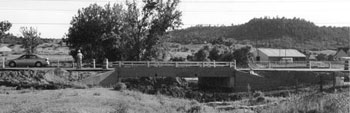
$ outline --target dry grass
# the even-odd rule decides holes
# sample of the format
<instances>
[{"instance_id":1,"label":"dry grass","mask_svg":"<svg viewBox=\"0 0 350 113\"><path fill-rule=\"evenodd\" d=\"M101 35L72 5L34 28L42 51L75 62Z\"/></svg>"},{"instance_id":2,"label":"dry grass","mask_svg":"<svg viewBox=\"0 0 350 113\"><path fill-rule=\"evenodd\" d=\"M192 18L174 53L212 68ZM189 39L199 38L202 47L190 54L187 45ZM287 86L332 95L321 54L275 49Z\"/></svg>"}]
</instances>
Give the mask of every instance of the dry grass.
<instances>
[{"instance_id":1,"label":"dry grass","mask_svg":"<svg viewBox=\"0 0 350 113\"><path fill-rule=\"evenodd\" d=\"M155 96L143 94L139 92L131 91L126 90L121 92L103 88L94 88L90 89L70 89L52 90L48 90L40 91L36 90L24 92L16 91L11 91L8 93L4 93L0 94L0 113L69 113L212 113L217 112L213 108L207 107L201 104L196 101L166 97L162 95L155 95Z\"/></svg>"},{"instance_id":2,"label":"dry grass","mask_svg":"<svg viewBox=\"0 0 350 113\"><path fill-rule=\"evenodd\" d=\"M306 93L302 94L294 95L288 98L288 101L283 102L275 106L265 109L261 110L260 113L350 113L350 92L346 91L345 92L335 93Z\"/></svg>"}]
</instances>

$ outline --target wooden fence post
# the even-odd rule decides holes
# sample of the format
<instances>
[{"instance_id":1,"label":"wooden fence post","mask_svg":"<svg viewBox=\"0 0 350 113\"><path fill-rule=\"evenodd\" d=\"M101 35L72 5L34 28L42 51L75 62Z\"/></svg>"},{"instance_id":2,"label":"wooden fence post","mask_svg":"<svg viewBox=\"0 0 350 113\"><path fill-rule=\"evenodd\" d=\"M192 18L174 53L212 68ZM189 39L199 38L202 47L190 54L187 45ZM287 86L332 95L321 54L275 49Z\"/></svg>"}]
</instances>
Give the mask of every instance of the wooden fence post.
<instances>
[{"instance_id":1,"label":"wooden fence post","mask_svg":"<svg viewBox=\"0 0 350 113\"><path fill-rule=\"evenodd\" d=\"M147 67L150 67L150 63L151 62L147 61Z\"/></svg>"},{"instance_id":2,"label":"wooden fence post","mask_svg":"<svg viewBox=\"0 0 350 113\"><path fill-rule=\"evenodd\" d=\"M122 62L120 60L118 63L119 67L122 67Z\"/></svg>"}]
</instances>

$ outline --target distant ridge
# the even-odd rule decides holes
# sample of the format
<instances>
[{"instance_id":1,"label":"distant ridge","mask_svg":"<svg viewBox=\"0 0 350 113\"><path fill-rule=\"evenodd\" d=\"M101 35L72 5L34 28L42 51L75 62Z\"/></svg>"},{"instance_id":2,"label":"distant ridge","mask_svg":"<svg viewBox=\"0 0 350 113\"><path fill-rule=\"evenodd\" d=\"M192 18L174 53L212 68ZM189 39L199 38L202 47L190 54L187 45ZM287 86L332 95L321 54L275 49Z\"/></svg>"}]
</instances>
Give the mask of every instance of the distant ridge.
<instances>
[{"instance_id":1,"label":"distant ridge","mask_svg":"<svg viewBox=\"0 0 350 113\"><path fill-rule=\"evenodd\" d=\"M171 42L175 42L183 44L212 42L221 38L225 40L231 40L231 42L256 45L259 47L284 48L307 49L335 49L339 47L348 46L349 42L349 27L316 26L313 22L298 18L278 18L280 17L272 18L265 17L263 18L255 18L244 24L239 25L225 26L202 26L200 25L192 27L186 29L176 30L169 32L171 38L170 39Z\"/></svg>"}]
</instances>

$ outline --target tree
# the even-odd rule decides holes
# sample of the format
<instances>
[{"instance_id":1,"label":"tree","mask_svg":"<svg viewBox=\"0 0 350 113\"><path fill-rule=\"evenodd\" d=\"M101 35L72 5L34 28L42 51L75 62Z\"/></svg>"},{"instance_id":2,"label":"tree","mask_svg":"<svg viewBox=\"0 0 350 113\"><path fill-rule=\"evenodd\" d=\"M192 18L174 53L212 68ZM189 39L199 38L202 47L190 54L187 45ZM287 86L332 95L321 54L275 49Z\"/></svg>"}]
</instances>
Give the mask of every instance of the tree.
<instances>
[{"instance_id":1,"label":"tree","mask_svg":"<svg viewBox=\"0 0 350 113\"><path fill-rule=\"evenodd\" d=\"M326 54L320 53L322 54L318 54L316 57L317 60L320 61L327 61L329 59L327 55L328 54Z\"/></svg>"},{"instance_id":2,"label":"tree","mask_svg":"<svg viewBox=\"0 0 350 113\"><path fill-rule=\"evenodd\" d=\"M108 4L104 6L100 6L96 4L92 4L89 6L78 11L78 13L71 22L71 26L67 35L68 38L64 39L67 45L71 50L70 54L74 57L78 49L80 49L84 55L84 60L97 59L97 61L101 61L105 58L112 60L149 60L153 57L157 56L157 49L154 48L160 45L160 39L166 35L166 31L177 27L182 24L180 19L181 13L180 11L176 10L179 0L168 0L165 2L159 0L155 2L152 0L143 0L143 8L138 8L136 2L126 2L126 8L119 4Z\"/></svg>"},{"instance_id":3,"label":"tree","mask_svg":"<svg viewBox=\"0 0 350 113\"><path fill-rule=\"evenodd\" d=\"M194 58L191 60L198 61L210 61L209 57L210 53L209 54L210 49L209 46L205 46L199 50L194 54Z\"/></svg>"},{"instance_id":4,"label":"tree","mask_svg":"<svg viewBox=\"0 0 350 113\"><path fill-rule=\"evenodd\" d=\"M244 67L248 67L249 66L248 63L249 65L249 60L252 56L251 52L250 54L251 47L247 46L248 47L244 47L234 51L233 54L234 58L236 61L237 65Z\"/></svg>"},{"instance_id":5,"label":"tree","mask_svg":"<svg viewBox=\"0 0 350 113\"><path fill-rule=\"evenodd\" d=\"M40 34L37 30L36 28L31 27L27 28L29 27L21 27L20 30L21 34L22 32L23 38L22 43L24 47L27 54L30 54L35 53L36 48L41 42Z\"/></svg>"},{"instance_id":6,"label":"tree","mask_svg":"<svg viewBox=\"0 0 350 113\"><path fill-rule=\"evenodd\" d=\"M6 31L7 32L12 26L12 24L10 22L6 21L1 21L0 24L0 41L3 42L2 39L3 41L2 35L4 35Z\"/></svg>"},{"instance_id":7,"label":"tree","mask_svg":"<svg viewBox=\"0 0 350 113\"><path fill-rule=\"evenodd\" d=\"M12 27L12 24L10 22L6 21L1 21L0 24L0 36L1 36Z\"/></svg>"}]
</instances>

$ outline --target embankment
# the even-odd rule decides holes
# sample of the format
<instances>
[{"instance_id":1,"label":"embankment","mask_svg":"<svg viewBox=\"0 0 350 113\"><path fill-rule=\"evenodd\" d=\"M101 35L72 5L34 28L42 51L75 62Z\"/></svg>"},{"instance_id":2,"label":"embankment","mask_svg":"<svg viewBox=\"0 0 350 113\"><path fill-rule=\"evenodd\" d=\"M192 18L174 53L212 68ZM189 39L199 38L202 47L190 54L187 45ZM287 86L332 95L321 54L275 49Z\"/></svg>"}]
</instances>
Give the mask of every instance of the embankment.
<instances>
[{"instance_id":1,"label":"embankment","mask_svg":"<svg viewBox=\"0 0 350 113\"><path fill-rule=\"evenodd\" d=\"M85 85L78 82L79 81L102 72L77 71L67 71L63 69L59 68L55 68L57 69L4 69L0 70L0 86L8 86L15 87L18 89L25 88L46 89L53 89L69 87L83 88Z\"/></svg>"}]
</instances>

